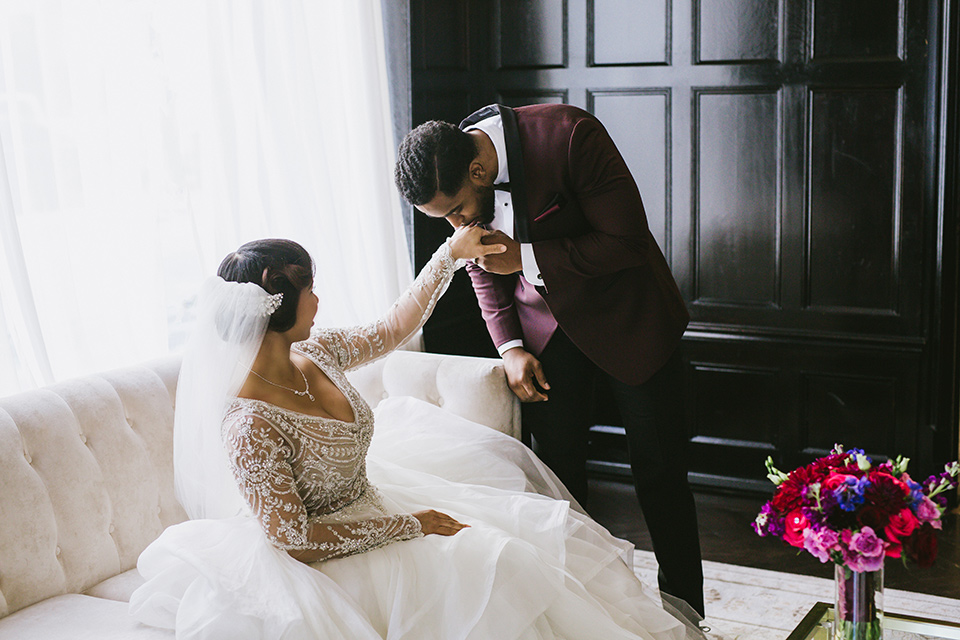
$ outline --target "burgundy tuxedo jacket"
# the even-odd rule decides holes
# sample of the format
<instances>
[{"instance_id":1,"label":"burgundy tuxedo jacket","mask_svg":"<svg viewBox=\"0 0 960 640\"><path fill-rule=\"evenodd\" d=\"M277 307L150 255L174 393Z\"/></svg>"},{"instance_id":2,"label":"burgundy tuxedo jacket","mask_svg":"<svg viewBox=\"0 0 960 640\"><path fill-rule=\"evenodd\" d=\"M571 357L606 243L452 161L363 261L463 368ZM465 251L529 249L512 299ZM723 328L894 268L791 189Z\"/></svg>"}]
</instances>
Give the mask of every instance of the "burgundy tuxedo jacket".
<instances>
[{"instance_id":1,"label":"burgundy tuxedo jacket","mask_svg":"<svg viewBox=\"0 0 960 640\"><path fill-rule=\"evenodd\" d=\"M588 112L568 105L538 105L512 109L498 105L474 113L460 124L462 129L499 110L503 121L515 222L515 240L531 243L545 286L535 288L517 273L505 276L491 274L472 264L467 266L488 329L495 345L522 338L526 349L538 356L554 328L551 315L575 345L600 368L626 384L641 384L661 368L676 348L690 319L666 261L649 230L639 190L618 150L601 123Z\"/></svg>"}]
</instances>

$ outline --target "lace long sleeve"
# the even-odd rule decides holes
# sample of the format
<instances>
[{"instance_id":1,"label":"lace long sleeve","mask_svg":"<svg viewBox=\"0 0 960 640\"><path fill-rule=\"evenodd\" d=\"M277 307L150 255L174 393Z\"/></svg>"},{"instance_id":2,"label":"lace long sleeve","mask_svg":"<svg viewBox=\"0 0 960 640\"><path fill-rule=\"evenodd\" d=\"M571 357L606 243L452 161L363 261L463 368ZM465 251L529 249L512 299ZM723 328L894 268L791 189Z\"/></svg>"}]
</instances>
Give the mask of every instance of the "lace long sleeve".
<instances>
[{"instance_id":1,"label":"lace long sleeve","mask_svg":"<svg viewBox=\"0 0 960 640\"><path fill-rule=\"evenodd\" d=\"M326 348L335 358L340 369L349 370L383 357L401 345L419 330L430 316L437 302L449 285L456 271L466 264L467 260L454 260L451 255L449 243L440 246L412 284L380 319L370 324L356 327L328 329L314 329L309 342L315 342Z\"/></svg>"},{"instance_id":2,"label":"lace long sleeve","mask_svg":"<svg viewBox=\"0 0 960 640\"><path fill-rule=\"evenodd\" d=\"M254 515L258 518L269 542L303 561L312 562L361 553L395 542L423 536L419 520L409 514L389 515L342 523L325 523L311 520L296 489L291 464L292 448L286 439L268 422L256 416L245 415L224 426L224 438L233 472L246 502Z\"/></svg>"}]
</instances>

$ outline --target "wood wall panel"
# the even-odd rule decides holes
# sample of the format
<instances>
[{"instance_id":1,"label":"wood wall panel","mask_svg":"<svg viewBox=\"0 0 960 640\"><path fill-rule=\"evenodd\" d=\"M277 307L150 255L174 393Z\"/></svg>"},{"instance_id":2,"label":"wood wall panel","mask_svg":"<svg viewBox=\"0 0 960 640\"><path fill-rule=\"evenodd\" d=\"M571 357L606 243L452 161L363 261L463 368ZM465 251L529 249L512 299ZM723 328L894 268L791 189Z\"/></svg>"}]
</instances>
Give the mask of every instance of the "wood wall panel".
<instances>
[{"instance_id":1,"label":"wood wall panel","mask_svg":"<svg viewBox=\"0 0 960 640\"><path fill-rule=\"evenodd\" d=\"M415 91L413 99L413 118L418 124L429 120L439 120L458 123L464 116L458 114L469 115L472 111L473 100L470 92L453 90L438 90L436 91Z\"/></svg>"},{"instance_id":2,"label":"wood wall panel","mask_svg":"<svg viewBox=\"0 0 960 640\"><path fill-rule=\"evenodd\" d=\"M900 58L902 49L902 33L905 16L901 0L812 0L813 12L812 47L814 59L885 59Z\"/></svg>"},{"instance_id":3,"label":"wood wall panel","mask_svg":"<svg viewBox=\"0 0 960 640\"><path fill-rule=\"evenodd\" d=\"M565 67L567 60L567 0L497 0L494 4L494 67L504 69Z\"/></svg>"},{"instance_id":4,"label":"wood wall panel","mask_svg":"<svg viewBox=\"0 0 960 640\"><path fill-rule=\"evenodd\" d=\"M644 65L667 64L670 58L669 48L671 3L667 0L587 0L588 20L588 64L595 66L612 65Z\"/></svg>"},{"instance_id":5,"label":"wood wall panel","mask_svg":"<svg viewBox=\"0 0 960 640\"><path fill-rule=\"evenodd\" d=\"M748 476L761 477L766 457L777 453L779 432L778 387L778 371L774 369L694 361L687 366L689 382L688 401L693 428L689 434L693 467L699 474L714 475L728 475L731 467L740 468Z\"/></svg>"},{"instance_id":6,"label":"wood wall panel","mask_svg":"<svg viewBox=\"0 0 960 640\"><path fill-rule=\"evenodd\" d=\"M694 0L697 23L697 60L702 63L778 61L780 57L780 34L782 3L776 0Z\"/></svg>"},{"instance_id":7,"label":"wood wall panel","mask_svg":"<svg viewBox=\"0 0 960 640\"><path fill-rule=\"evenodd\" d=\"M640 190L649 227L670 262L671 232L668 223L671 217L669 212L672 172L670 164L671 117L669 89L652 88L643 90L597 91L591 92L588 97L589 110L601 120L620 150Z\"/></svg>"},{"instance_id":8,"label":"wood wall panel","mask_svg":"<svg viewBox=\"0 0 960 640\"><path fill-rule=\"evenodd\" d=\"M811 455L826 455L838 441L848 448L857 447L874 456L890 456L894 446L894 437L897 425L897 404L898 394L896 378L869 376L807 374L802 376L804 414L801 425L802 449Z\"/></svg>"},{"instance_id":9,"label":"wood wall panel","mask_svg":"<svg viewBox=\"0 0 960 640\"><path fill-rule=\"evenodd\" d=\"M692 441L711 445L751 446L773 450L777 439L777 412L775 407L777 394L776 369L758 369L728 365L718 365L692 361L690 368L691 394L693 399L695 432L690 434Z\"/></svg>"},{"instance_id":10,"label":"wood wall panel","mask_svg":"<svg viewBox=\"0 0 960 640\"><path fill-rule=\"evenodd\" d=\"M780 109L778 92L774 90L742 90L734 93L702 90L697 92L694 125L697 131L695 154L696 279L694 302L736 305L754 305L779 306L778 280L779 262Z\"/></svg>"},{"instance_id":11,"label":"wood wall panel","mask_svg":"<svg viewBox=\"0 0 960 640\"><path fill-rule=\"evenodd\" d=\"M468 3L450 3L444 0L414 0L411 7L412 19L424 27L416 33L419 40L411 50L411 63L415 69L438 71L443 70L455 70L466 71L469 67L469 32Z\"/></svg>"},{"instance_id":12,"label":"wood wall panel","mask_svg":"<svg viewBox=\"0 0 960 640\"><path fill-rule=\"evenodd\" d=\"M810 97L810 144L808 294L808 305L821 310L895 314L898 310L897 300L898 284L899 170L897 166L899 151L899 88L861 90L845 89L813 90Z\"/></svg>"}]
</instances>

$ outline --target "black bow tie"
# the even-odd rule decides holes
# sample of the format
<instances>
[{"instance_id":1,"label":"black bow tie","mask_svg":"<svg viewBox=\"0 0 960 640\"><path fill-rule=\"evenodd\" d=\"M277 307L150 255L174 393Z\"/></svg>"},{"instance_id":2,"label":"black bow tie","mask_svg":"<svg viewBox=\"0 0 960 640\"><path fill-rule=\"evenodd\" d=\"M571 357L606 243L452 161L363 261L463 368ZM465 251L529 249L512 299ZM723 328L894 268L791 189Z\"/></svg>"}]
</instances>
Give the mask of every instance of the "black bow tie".
<instances>
[{"instance_id":1,"label":"black bow tie","mask_svg":"<svg viewBox=\"0 0 960 640\"><path fill-rule=\"evenodd\" d=\"M502 183L494 184L493 187L495 190L502 191L510 192L511 188L509 181Z\"/></svg>"}]
</instances>

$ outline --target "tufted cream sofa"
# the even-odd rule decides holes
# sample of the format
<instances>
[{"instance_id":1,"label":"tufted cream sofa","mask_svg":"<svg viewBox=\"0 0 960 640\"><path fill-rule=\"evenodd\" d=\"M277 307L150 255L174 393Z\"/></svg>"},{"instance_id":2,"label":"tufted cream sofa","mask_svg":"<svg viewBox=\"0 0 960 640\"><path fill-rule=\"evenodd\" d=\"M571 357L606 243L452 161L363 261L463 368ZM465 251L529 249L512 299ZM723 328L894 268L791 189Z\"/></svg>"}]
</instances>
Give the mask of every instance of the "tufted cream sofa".
<instances>
[{"instance_id":1,"label":"tufted cream sofa","mask_svg":"<svg viewBox=\"0 0 960 640\"><path fill-rule=\"evenodd\" d=\"M135 567L139 553L167 527L186 518L175 498L173 487L172 444L173 410L179 360L170 359L82 378L0 399L0 640L33 640L141 638L172 638L172 633L138 624L127 615L127 600L141 582ZM506 385L500 361L402 351L350 374L353 382L372 406L390 395L412 395L509 434L519 436L519 405Z\"/></svg>"}]
</instances>

